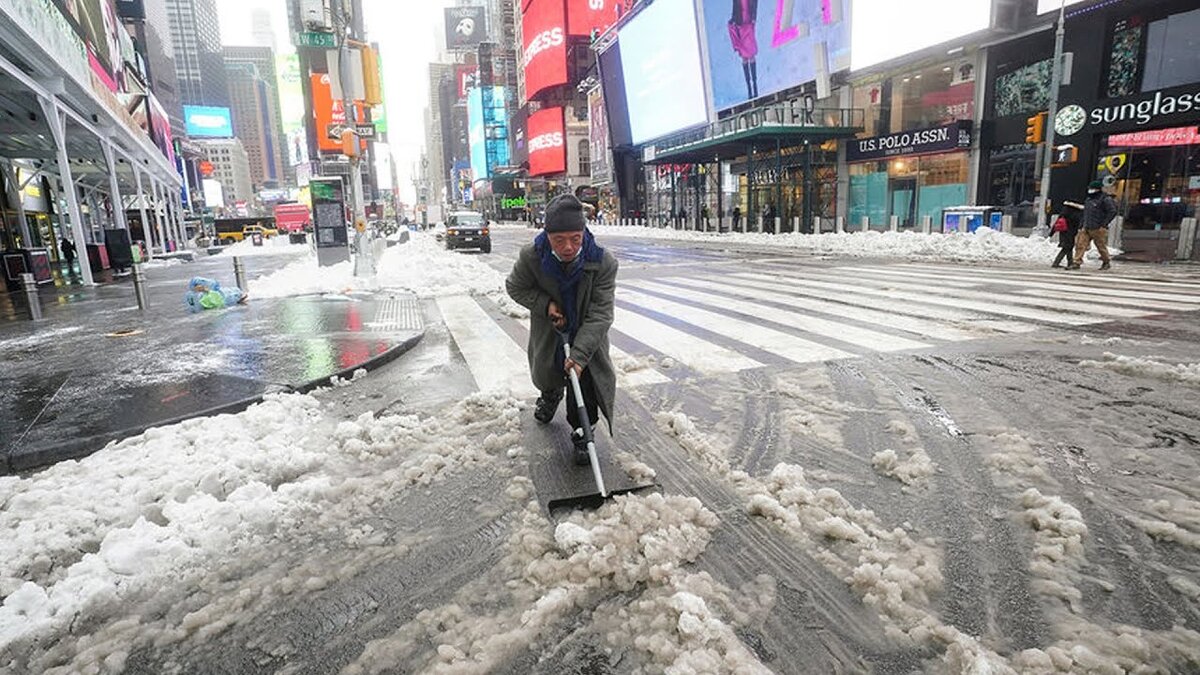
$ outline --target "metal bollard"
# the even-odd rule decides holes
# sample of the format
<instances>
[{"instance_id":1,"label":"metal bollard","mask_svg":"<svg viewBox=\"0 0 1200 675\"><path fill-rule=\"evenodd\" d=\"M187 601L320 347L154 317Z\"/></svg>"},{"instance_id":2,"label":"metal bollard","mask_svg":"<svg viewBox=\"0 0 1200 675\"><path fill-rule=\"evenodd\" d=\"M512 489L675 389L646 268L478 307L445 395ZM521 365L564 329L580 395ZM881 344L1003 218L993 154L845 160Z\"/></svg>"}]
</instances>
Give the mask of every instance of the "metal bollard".
<instances>
[{"instance_id":1,"label":"metal bollard","mask_svg":"<svg viewBox=\"0 0 1200 675\"><path fill-rule=\"evenodd\" d=\"M922 216L921 223L921 229L923 234L931 234L932 230L932 216Z\"/></svg>"},{"instance_id":2,"label":"metal bollard","mask_svg":"<svg viewBox=\"0 0 1200 675\"><path fill-rule=\"evenodd\" d=\"M247 289L244 266L240 257L234 257L234 266L235 282L238 288L245 292Z\"/></svg>"},{"instance_id":3,"label":"metal bollard","mask_svg":"<svg viewBox=\"0 0 1200 675\"><path fill-rule=\"evenodd\" d=\"M1192 256L1192 252L1195 246L1197 230L1197 218L1184 218L1181 223L1176 255L1176 260L1189 260Z\"/></svg>"},{"instance_id":4,"label":"metal bollard","mask_svg":"<svg viewBox=\"0 0 1200 675\"><path fill-rule=\"evenodd\" d=\"M1002 215L1001 220L1001 232L1008 234L1013 234L1013 215Z\"/></svg>"},{"instance_id":5,"label":"metal bollard","mask_svg":"<svg viewBox=\"0 0 1200 675\"><path fill-rule=\"evenodd\" d=\"M773 226L773 233L777 235L781 233L781 226L782 218L775 216Z\"/></svg>"},{"instance_id":6,"label":"metal bollard","mask_svg":"<svg viewBox=\"0 0 1200 675\"><path fill-rule=\"evenodd\" d=\"M835 220L835 229L836 233L840 234L845 233L845 216L837 216Z\"/></svg>"},{"instance_id":7,"label":"metal bollard","mask_svg":"<svg viewBox=\"0 0 1200 675\"><path fill-rule=\"evenodd\" d=\"M822 234L823 228L823 224L821 216L813 216L813 225L812 234Z\"/></svg>"},{"instance_id":8,"label":"metal bollard","mask_svg":"<svg viewBox=\"0 0 1200 675\"><path fill-rule=\"evenodd\" d=\"M1121 216L1116 216L1110 225L1108 233L1109 237L1108 246L1111 249L1117 249L1121 248L1123 241L1123 226L1124 218Z\"/></svg>"},{"instance_id":9,"label":"metal bollard","mask_svg":"<svg viewBox=\"0 0 1200 675\"><path fill-rule=\"evenodd\" d=\"M133 267L132 277L139 310L145 310L147 307L147 300L145 288L145 277L143 268L141 264L134 264Z\"/></svg>"},{"instance_id":10,"label":"metal bollard","mask_svg":"<svg viewBox=\"0 0 1200 675\"><path fill-rule=\"evenodd\" d=\"M889 219L889 231L894 232L898 232L899 228L899 224L900 220L898 215L892 215Z\"/></svg>"},{"instance_id":11,"label":"metal bollard","mask_svg":"<svg viewBox=\"0 0 1200 675\"><path fill-rule=\"evenodd\" d=\"M22 283L26 296L29 307L30 319L34 321L42 320L42 311L36 282L32 273L21 273Z\"/></svg>"},{"instance_id":12,"label":"metal bollard","mask_svg":"<svg viewBox=\"0 0 1200 675\"><path fill-rule=\"evenodd\" d=\"M870 223L868 217L864 216L861 221L861 231L865 233L870 230Z\"/></svg>"}]
</instances>

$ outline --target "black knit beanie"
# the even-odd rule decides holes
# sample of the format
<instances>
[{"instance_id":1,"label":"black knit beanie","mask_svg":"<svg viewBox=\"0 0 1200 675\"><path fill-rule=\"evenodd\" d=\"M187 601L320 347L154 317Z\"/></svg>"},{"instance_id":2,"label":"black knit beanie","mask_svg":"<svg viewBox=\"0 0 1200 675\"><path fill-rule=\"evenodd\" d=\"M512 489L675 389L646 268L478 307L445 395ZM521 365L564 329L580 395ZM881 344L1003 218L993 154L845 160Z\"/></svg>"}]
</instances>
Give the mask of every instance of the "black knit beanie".
<instances>
[{"instance_id":1,"label":"black knit beanie","mask_svg":"<svg viewBox=\"0 0 1200 675\"><path fill-rule=\"evenodd\" d=\"M583 211L583 205L576 197L569 195L561 195L551 200L547 205L545 212L545 231L549 233L583 231L586 226L586 218Z\"/></svg>"}]
</instances>

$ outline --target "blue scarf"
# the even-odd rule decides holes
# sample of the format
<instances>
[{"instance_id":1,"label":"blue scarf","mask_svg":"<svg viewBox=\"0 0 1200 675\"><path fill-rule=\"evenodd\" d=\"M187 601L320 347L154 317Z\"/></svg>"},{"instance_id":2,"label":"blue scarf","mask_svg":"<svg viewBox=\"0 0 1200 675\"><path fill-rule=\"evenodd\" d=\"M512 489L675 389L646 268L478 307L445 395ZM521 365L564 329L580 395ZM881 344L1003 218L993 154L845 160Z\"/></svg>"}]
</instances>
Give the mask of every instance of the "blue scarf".
<instances>
[{"instance_id":1,"label":"blue scarf","mask_svg":"<svg viewBox=\"0 0 1200 675\"><path fill-rule=\"evenodd\" d=\"M577 291L583 275L585 263L593 262L598 263L603 260L604 249L597 245L592 233L585 228L582 249L571 263L564 265L555 257L546 232L541 232L534 240L535 249L539 254L543 272L558 283L560 295L563 303L562 309L567 323L565 333L573 343L580 323L577 313ZM564 359L560 349L556 352L556 363L561 367Z\"/></svg>"}]
</instances>

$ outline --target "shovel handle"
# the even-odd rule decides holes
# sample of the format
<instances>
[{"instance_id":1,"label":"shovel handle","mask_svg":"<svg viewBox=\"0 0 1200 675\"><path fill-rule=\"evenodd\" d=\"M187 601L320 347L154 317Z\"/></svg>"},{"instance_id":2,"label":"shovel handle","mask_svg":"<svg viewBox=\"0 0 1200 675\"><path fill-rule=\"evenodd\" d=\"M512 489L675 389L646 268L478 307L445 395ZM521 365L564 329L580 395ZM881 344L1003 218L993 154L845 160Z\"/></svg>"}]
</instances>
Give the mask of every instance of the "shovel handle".
<instances>
[{"instance_id":1,"label":"shovel handle","mask_svg":"<svg viewBox=\"0 0 1200 675\"><path fill-rule=\"evenodd\" d=\"M600 468L596 451L591 421L588 416L584 399L578 377L574 369L568 369L568 375L577 408L578 418L582 423L582 433L587 444L589 459L596 485L601 497L607 499L608 494ZM562 334L562 341L566 360L570 358L570 346L566 336Z\"/></svg>"}]
</instances>

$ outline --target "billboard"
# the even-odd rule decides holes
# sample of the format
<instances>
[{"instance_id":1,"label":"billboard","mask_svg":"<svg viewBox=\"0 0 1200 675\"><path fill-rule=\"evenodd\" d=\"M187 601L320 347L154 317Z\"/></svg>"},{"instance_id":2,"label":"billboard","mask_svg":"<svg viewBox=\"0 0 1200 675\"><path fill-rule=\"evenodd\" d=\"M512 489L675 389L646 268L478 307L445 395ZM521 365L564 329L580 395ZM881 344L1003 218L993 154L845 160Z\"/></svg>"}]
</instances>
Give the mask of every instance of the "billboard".
<instances>
[{"instance_id":1,"label":"billboard","mask_svg":"<svg viewBox=\"0 0 1200 675\"><path fill-rule=\"evenodd\" d=\"M541 109L530 115L528 121L529 175L537 176L566 173L566 153L564 109L560 107Z\"/></svg>"},{"instance_id":2,"label":"billboard","mask_svg":"<svg viewBox=\"0 0 1200 675\"><path fill-rule=\"evenodd\" d=\"M851 70L858 70L931 47L987 29L991 23L992 0L925 0L920 12L914 12L909 4L888 0L856 0L852 3Z\"/></svg>"},{"instance_id":3,"label":"billboard","mask_svg":"<svg viewBox=\"0 0 1200 675\"><path fill-rule=\"evenodd\" d=\"M474 50L487 37L485 10L484 6L458 6L444 9L446 36L446 45L448 50Z\"/></svg>"},{"instance_id":4,"label":"billboard","mask_svg":"<svg viewBox=\"0 0 1200 675\"><path fill-rule=\"evenodd\" d=\"M723 110L815 80L823 73L827 74L848 68L850 64L850 31L846 10L850 0L822 0L800 3L770 2L766 0L735 1L731 4L728 0L703 0L703 29L706 35L714 110Z\"/></svg>"},{"instance_id":5,"label":"billboard","mask_svg":"<svg viewBox=\"0 0 1200 675\"><path fill-rule=\"evenodd\" d=\"M526 6L522 22L524 53L525 91L526 99L532 99L547 88L567 83L567 59L564 0L530 0Z\"/></svg>"},{"instance_id":6,"label":"billboard","mask_svg":"<svg viewBox=\"0 0 1200 675\"><path fill-rule=\"evenodd\" d=\"M657 0L631 19L623 28L619 37L626 99L633 143L639 144L709 121L695 7L692 0Z\"/></svg>"},{"instance_id":7,"label":"billboard","mask_svg":"<svg viewBox=\"0 0 1200 675\"><path fill-rule=\"evenodd\" d=\"M490 90L490 102L485 95L486 91L482 88L472 88L468 95L467 107L469 123L468 133L470 150L471 168L475 180L491 178L496 168L509 164L508 125L504 101L505 87L493 86Z\"/></svg>"},{"instance_id":8,"label":"billboard","mask_svg":"<svg viewBox=\"0 0 1200 675\"><path fill-rule=\"evenodd\" d=\"M586 37L591 35L592 31L596 30L602 33L617 20L617 5L629 4L627 0L566 0L568 20L567 24L568 34L572 36Z\"/></svg>"},{"instance_id":9,"label":"billboard","mask_svg":"<svg viewBox=\"0 0 1200 675\"><path fill-rule=\"evenodd\" d=\"M230 109L225 107L205 106L194 106L184 105L183 110L186 134L190 137L197 138L228 138L234 136Z\"/></svg>"},{"instance_id":10,"label":"billboard","mask_svg":"<svg viewBox=\"0 0 1200 675\"><path fill-rule=\"evenodd\" d=\"M615 147L628 146L632 144L628 112L624 88L624 77L620 53L620 40L598 55L598 62L611 144Z\"/></svg>"},{"instance_id":11,"label":"billboard","mask_svg":"<svg viewBox=\"0 0 1200 675\"><path fill-rule=\"evenodd\" d=\"M477 65L457 65L455 68L455 79L457 84L458 98L460 101L466 99L470 89L478 85L479 70Z\"/></svg>"},{"instance_id":12,"label":"billboard","mask_svg":"<svg viewBox=\"0 0 1200 675\"><path fill-rule=\"evenodd\" d=\"M344 150L340 139L331 138L328 132L333 125L344 125L347 120L342 99L333 99L329 74L314 73L310 77L310 83L313 100L313 111L315 122L315 129L319 150L325 152L340 153ZM366 117L361 102L356 108L355 121L365 125ZM361 141L360 146L361 150L366 150L366 141Z\"/></svg>"},{"instance_id":13,"label":"billboard","mask_svg":"<svg viewBox=\"0 0 1200 675\"><path fill-rule=\"evenodd\" d=\"M612 181L611 166L611 159L609 145L609 132L604 100L601 87L596 87L588 93L590 161L591 177L594 183L607 183Z\"/></svg>"}]
</instances>

